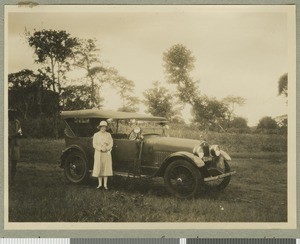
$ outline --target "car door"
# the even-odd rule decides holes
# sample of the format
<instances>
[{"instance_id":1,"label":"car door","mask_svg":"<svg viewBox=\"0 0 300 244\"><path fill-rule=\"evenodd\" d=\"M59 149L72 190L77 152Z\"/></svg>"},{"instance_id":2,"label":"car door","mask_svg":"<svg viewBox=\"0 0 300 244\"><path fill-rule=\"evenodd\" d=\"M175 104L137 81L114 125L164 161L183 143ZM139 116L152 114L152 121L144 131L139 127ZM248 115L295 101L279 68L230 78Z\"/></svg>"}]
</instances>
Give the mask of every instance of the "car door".
<instances>
[{"instance_id":1,"label":"car door","mask_svg":"<svg viewBox=\"0 0 300 244\"><path fill-rule=\"evenodd\" d=\"M127 172L131 173L136 172L138 165L137 167L137 163L139 156L139 154L140 142L135 140L123 139L114 139L114 143L112 151L113 169L114 171Z\"/></svg>"}]
</instances>

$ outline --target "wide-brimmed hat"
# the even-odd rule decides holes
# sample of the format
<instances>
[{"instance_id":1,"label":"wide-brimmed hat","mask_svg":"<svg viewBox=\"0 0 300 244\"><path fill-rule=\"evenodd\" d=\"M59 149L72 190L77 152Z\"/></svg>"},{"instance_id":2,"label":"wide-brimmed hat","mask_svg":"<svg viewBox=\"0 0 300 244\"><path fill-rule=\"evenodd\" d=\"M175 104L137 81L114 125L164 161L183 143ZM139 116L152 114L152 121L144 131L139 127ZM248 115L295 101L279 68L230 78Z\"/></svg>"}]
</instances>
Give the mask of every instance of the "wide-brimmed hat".
<instances>
[{"instance_id":1,"label":"wide-brimmed hat","mask_svg":"<svg viewBox=\"0 0 300 244\"><path fill-rule=\"evenodd\" d=\"M99 128L104 126L107 127L108 125L106 121L101 121L97 127L99 130Z\"/></svg>"}]
</instances>

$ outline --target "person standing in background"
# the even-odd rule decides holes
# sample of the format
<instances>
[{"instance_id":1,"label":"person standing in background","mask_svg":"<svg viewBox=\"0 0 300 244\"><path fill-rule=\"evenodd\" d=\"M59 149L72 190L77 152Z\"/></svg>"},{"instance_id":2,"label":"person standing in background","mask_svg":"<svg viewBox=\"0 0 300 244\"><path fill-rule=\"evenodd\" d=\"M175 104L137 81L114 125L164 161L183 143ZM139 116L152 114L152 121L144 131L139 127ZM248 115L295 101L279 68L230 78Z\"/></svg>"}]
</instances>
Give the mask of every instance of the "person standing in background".
<instances>
[{"instance_id":1,"label":"person standing in background","mask_svg":"<svg viewBox=\"0 0 300 244\"><path fill-rule=\"evenodd\" d=\"M13 184L14 182L15 175L17 170L17 164L20 158L20 141L19 139L22 135L22 131L20 123L16 116L17 111L12 109L9 109L8 114L9 112L9 136L8 140L9 150L9 184Z\"/></svg>"}]
</instances>

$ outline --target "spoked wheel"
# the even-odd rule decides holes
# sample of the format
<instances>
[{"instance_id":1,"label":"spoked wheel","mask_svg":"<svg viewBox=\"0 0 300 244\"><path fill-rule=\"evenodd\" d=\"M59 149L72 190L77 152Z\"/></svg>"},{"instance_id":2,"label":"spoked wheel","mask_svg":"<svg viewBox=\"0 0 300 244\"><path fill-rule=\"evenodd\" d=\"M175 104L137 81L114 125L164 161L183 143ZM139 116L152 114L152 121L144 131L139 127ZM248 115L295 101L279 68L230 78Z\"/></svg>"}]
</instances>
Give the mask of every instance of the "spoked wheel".
<instances>
[{"instance_id":1,"label":"spoked wheel","mask_svg":"<svg viewBox=\"0 0 300 244\"><path fill-rule=\"evenodd\" d=\"M71 152L66 158L64 164L64 173L66 177L70 182L75 183L81 183L85 181L88 177L88 172L87 161L82 153L78 152Z\"/></svg>"},{"instance_id":2,"label":"spoked wheel","mask_svg":"<svg viewBox=\"0 0 300 244\"><path fill-rule=\"evenodd\" d=\"M196 196L203 181L200 171L195 166L188 162L183 160L178 160L171 163L167 168L164 175L164 180L166 189L172 194L179 198L191 198Z\"/></svg>"},{"instance_id":3,"label":"spoked wheel","mask_svg":"<svg viewBox=\"0 0 300 244\"><path fill-rule=\"evenodd\" d=\"M229 164L222 158L221 158L217 165L217 167L212 167L208 169L209 172L211 176L216 176L221 175L221 174L230 172L231 169L230 168ZM230 174L229 176L214 181L208 182L205 183L207 189L212 190L222 190L227 187L231 179L231 178Z\"/></svg>"}]
</instances>

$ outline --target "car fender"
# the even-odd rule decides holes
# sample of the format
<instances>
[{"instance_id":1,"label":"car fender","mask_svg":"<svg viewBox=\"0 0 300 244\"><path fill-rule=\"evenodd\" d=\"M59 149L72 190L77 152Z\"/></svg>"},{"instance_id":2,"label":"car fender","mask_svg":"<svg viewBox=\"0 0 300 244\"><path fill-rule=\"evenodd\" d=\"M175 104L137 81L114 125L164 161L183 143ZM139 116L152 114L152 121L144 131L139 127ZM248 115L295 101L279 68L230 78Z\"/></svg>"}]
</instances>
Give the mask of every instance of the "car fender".
<instances>
[{"instance_id":1,"label":"car fender","mask_svg":"<svg viewBox=\"0 0 300 244\"><path fill-rule=\"evenodd\" d=\"M192 164L198 168L205 166L205 164L203 160L197 156L189 152L183 151L179 151L181 152L176 152L169 155L163 162L159 169L156 173L155 175L157 176L161 176L163 175L165 170L171 162L172 162L179 159L184 159Z\"/></svg>"},{"instance_id":2,"label":"car fender","mask_svg":"<svg viewBox=\"0 0 300 244\"><path fill-rule=\"evenodd\" d=\"M229 156L230 155L225 152L226 151L220 150L220 151L220 155L227 161L231 161L231 157Z\"/></svg>"},{"instance_id":3,"label":"car fender","mask_svg":"<svg viewBox=\"0 0 300 244\"><path fill-rule=\"evenodd\" d=\"M71 145L69 146L62 151L62 153L60 157L59 163L61 168L65 167L64 166L63 163L64 165L64 160L70 152L76 151L80 151L86 158L86 154L84 150L80 146L76 145Z\"/></svg>"}]
</instances>

